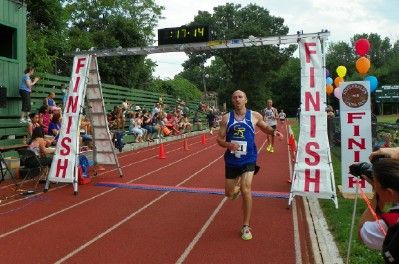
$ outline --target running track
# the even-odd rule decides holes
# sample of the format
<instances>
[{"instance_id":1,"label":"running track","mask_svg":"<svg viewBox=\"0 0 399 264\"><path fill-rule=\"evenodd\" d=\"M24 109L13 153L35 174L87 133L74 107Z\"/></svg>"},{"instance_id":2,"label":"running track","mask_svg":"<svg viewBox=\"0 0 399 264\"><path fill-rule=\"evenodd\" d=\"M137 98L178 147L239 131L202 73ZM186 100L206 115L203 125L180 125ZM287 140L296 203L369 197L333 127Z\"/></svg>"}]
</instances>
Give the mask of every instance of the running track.
<instances>
[{"instance_id":1,"label":"running track","mask_svg":"<svg viewBox=\"0 0 399 264\"><path fill-rule=\"evenodd\" d=\"M254 198L251 224L254 238L250 241L242 241L239 232L242 223L241 200L233 201L228 200L221 195L198 193L145 190L96 186L97 183L143 184L182 187L224 189L224 176L223 149L216 145L216 136L207 135L207 144L201 145L200 136L188 137L189 151L184 151L182 140L165 143L166 159L157 159L158 147L154 146L120 154L119 158L124 174L124 178L118 178L117 171L112 168L93 179L91 184L79 186L79 194L74 197L72 185L52 185L48 193L42 193L22 199L10 199L0 205L0 263L312 263L312 258L309 249L309 243L305 238L306 228L301 200L297 200L296 205L287 210L287 199L258 197ZM256 141L260 152L258 160L261 170L254 178L252 191L288 193L290 186L287 182L289 175L287 140L276 140L275 154L266 153L265 148L266 135L258 131ZM0 185L0 192L6 189L7 183ZM285 127L280 127L286 133Z\"/></svg>"}]
</instances>

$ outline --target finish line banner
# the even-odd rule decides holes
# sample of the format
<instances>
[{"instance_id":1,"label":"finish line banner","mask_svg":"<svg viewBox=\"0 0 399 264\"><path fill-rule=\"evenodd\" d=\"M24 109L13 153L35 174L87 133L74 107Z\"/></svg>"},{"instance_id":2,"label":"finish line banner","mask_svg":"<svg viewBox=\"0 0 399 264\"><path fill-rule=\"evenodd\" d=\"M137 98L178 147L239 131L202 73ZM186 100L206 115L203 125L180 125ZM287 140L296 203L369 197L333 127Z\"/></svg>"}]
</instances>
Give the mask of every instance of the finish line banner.
<instances>
[{"instance_id":1,"label":"finish line banner","mask_svg":"<svg viewBox=\"0 0 399 264\"><path fill-rule=\"evenodd\" d=\"M290 198L289 204L295 195L307 196L311 196L319 198L333 199L337 207L333 171L331 161L330 148L327 133L327 126L325 78L324 59L322 44L319 37L313 38L303 38L299 40L299 49L301 64L301 101L300 124L300 134L298 142L298 147L292 182Z\"/></svg>"},{"instance_id":2,"label":"finish line banner","mask_svg":"<svg viewBox=\"0 0 399 264\"><path fill-rule=\"evenodd\" d=\"M86 78L90 64L90 55L82 56L74 56L73 70L71 80L69 87L68 96L64 110L59 139L57 143L56 151L52 162L49 174L49 181L72 183L77 175L76 165L77 156L79 153L79 122L81 107L83 107L83 100L85 93L87 78Z\"/></svg>"},{"instance_id":3,"label":"finish line banner","mask_svg":"<svg viewBox=\"0 0 399 264\"><path fill-rule=\"evenodd\" d=\"M352 194L356 192L356 186L357 178L349 173L349 166L354 163L363 162L369 162L368 157L372 151L371 118L371 109L370 82L358 81L356 82L343 82L340 86L341 97L340 104L341 147L341 163L342 191L343 194ZM360 184L365 193L372 193L371 185L367 183L364 179L360 179Z\"/></svg>"}]
</instances>

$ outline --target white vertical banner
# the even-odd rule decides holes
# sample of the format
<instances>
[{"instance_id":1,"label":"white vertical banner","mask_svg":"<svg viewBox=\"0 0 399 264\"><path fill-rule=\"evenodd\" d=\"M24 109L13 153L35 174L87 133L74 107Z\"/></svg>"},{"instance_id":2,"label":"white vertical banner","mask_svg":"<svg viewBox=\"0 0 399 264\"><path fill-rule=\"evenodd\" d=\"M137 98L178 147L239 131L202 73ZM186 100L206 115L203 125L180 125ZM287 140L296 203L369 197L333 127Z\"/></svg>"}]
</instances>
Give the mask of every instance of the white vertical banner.
<instances>
[{"instance_id":1,"label":"white vertical banner","mask_svg":"<svg viewBox=\"0 0 399 264\"><path fill-rule=\"evenodd\" d=\"M369 162L368 156L372 151L371 117L371 102L369 82L359 81L353 82L343 82L340 86L341 97L340 102L340 116L341 138L341 166L342 188L342 193L355 193L356 189L356 183L357 179L349 173L349 166L354 163L363 162ZM360 179L361 186L367 194L372 192L371 187L364 179Z\"/></svg>"},{"instance_id":2,"label":"white vertical banner","mask_svg":"<svg viewBox=\"0 0 399 264\"><path fill-rule=\"evenodd\" d=\"M58 182L64 182L73 183L75 178L77 181L77 172L76 168L77 156L79 153L79 122L81 109L84 103L84 96L86 87L88 70L90 65L90 55L81 55L74 58L71 81L69 87L68 96L64 110L60 134L50 170L48 180Z\"/></svg>"},{"instance_id":3,"label":"white vertical banner","mask_svg":"<svg viewBox=\"0 0 399 264\"><path fill-rule=\"evenodd\" d=\"M297 153L293 176L289 204L295 195L308 196L313 196L318 198L333 199L337 207L337 205L331 160L330 149L327 132L326 99L326 84L324 56L322 44L319 37L317 37L299 39L299 48L301 64L301 101L300 124L300 130Z\"/></svg>"}]
</instances>

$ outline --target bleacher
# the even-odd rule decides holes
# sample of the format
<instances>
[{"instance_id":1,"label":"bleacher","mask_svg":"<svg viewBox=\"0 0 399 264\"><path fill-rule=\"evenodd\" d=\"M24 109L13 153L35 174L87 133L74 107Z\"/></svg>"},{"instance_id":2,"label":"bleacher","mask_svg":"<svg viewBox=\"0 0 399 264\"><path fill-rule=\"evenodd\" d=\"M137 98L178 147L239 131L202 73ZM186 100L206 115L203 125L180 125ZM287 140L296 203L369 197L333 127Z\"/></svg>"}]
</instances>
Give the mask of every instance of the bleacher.
<instances>
[{"instance_id":1,"label":"bleacher","mask_svg":"<svg viewBox=\"0 0 399 264\"><path fill-rule=\"evenodd\" d=\"M107 112L111 112L114 106L121 106L121 103L126 99L134 105L138 105L143 109L147 109L151 111L155 103L162 97L164 103L170 111L176 104L177 99L169 95L147 91L108 84L102 84L102 89L105 106ZM5 146L23 143L27 133L26 124L19 123L19 118L21 106L20 100L14 96L14 100L17 106L15 110L12 111L12 113L5 116L0 116L0 146ZM47 96L49 92L54 92L56 96L55 100L58 105L62 104L62 99L63 93L61 89L61 84L64 83L68 86L70 78L69 77L59 76L43 73L36 74L41 77L41 79L34 88L31 94L32 112L37 112L43 103L43 99ZM198 108L199 101L186 101L186 105L190 110L190 117L192 118L196 109ZM126 143L130 143L134 141L134 136L130 135L126 135L124 139ZM205 114L200 115L200 119L205 123ZM128 125L126 122L126 131Z\"/></svg>"}]
</instances>

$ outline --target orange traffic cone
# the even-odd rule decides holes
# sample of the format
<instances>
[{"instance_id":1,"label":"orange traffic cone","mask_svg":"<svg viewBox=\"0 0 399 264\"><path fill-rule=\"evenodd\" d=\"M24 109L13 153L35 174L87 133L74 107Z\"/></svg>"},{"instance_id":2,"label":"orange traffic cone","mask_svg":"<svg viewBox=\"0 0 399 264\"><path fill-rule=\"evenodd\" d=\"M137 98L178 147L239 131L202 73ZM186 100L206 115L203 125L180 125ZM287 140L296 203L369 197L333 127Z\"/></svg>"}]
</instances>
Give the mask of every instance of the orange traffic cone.
<instances>
[{"instance_id":1,"label":"orange traffic cone","mask_svg":"<svg viewBox=\"0 0 399 264\"><path fill-rule=\"evenodd\" d=\"M183 150L187 150L185 151L189 150L188 145L187 139L184 139L183 146Z\"/></svg>"},{"instance_id":2,"label":"orange traffic cone","mask_svg":"<svg viewBox=\"0 0 399 264\"><path fill-rule=\"evenodd\" d=\"M206 138L205 134L202 134L201 140L201 144L205 145L206 143Z\"/></svg>"},{"instance_id":3,"label":"orange traffic cone","mask_svg":"<svg viewBox=\"0 0 399 264\"><path fill-rule=\"evenodd\" d=\"M161 159L165 159L166 158L165 153L165 151L163 143L160 144L159 153L159 157L157 158Z\"/></svg>"}]
</instances>

